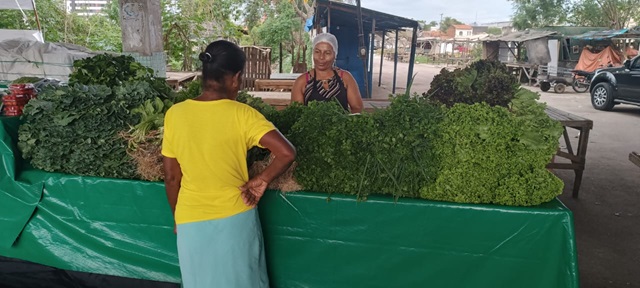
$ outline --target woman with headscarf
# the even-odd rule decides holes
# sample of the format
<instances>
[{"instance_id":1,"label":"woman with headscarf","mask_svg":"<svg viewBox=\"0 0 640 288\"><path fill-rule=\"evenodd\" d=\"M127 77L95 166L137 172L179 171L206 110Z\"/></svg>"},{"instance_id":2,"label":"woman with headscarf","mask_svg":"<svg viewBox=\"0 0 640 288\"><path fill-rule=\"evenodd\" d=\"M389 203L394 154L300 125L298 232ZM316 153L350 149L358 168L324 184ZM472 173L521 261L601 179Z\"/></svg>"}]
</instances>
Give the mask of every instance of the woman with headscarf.
<instances>
[{"instance_id":1,"label":"woman with headscarf","mask_svg":"<svg viewBox=\"0 0 640 288\"><path fill-rule=\"evenodd\" d=\"M354 78L349 72L335 67L335 63L338 50L338 42L334 35L327 33L323 33L317 35L313 40L313 59L314 69L298 77L294 83L292 90L292 101L301 103L306 105L311 101L338 101L343 108L351 113L360 113L364 107L358 85Z\"/></svg>"},{"instance_id":2,"label":"woman with headscarf","mask_svg":"<svg viewBox=\"0 0 640 288\"><path fill-rule=\"evenodd\" d=\"M295 149L265 117L249 106L235 101L242 81L242 72L246 60L244 52L232 42L221 40L210 44L200 56L202 63L202 94L194 99L175 104L166 112L162 148L166 191L169 203L175 218L179 261L183 287L188 288L217 287L269 287L261 228L256 207L268 184L288 168L295 158ZM247 166L247 151L254 146L268 148L275 157L271 164L260 174L249 180Z\"/></svg>"}]
</instances>

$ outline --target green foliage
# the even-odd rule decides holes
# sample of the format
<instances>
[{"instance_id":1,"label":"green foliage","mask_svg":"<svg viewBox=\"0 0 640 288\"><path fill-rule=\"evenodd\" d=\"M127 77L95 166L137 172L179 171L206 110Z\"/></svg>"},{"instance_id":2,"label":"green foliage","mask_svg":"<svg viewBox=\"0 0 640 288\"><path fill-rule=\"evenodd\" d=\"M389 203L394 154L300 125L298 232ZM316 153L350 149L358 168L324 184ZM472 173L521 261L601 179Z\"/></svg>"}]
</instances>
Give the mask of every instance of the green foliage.
<instances>
[{"instance_id":1,"label":"green foliage","mask_svg":"<svg viewBox=\"0 0 640 288\"><path fill-rule=\"evenodd\" d=\"M464 24L464 23L454 18L450 17L445 17L440 24L440 30L443 32L447 32L447 31L451 26L455 25Z\"/></svg>"},{"instance_id":2,"label":"green foliage","mask_svg":"<svg viewBox=\"0 0 640 288\"><path fill-rule=\"evenodd\" d=\"M127 141L117 136L118 132L127 130L140 122L140 115L132 111L149 100L153 101L161 95L145 82L125 82L119 86L111 88L103 85L73 85L54 88L46 88L24 108L24 124L20 126L18 146L26 159L31 159L32 166L46 171L67 173L77 175L84 175L119 178L136 178L135 166L126 153Z\"/></svg>"},{"instance_id":3,"label":"green foliage","mask_svg":"<svg viewBox=\"0 0 640 288\"><path fill-rule=\"evenodd\" d=\"M26 77L21 77L12 81L11 84L20 84L31 83L35 83L42 80L42 78L36 77L32 77L24 76Z\"/></svg>"},{"instance_id":4,"label":"green foliage","mask_svg":"<svg viewBox=\"0 0 640 288\"><path fill-rule=\"evenodd\" d=\"M19 133L19 147L23 152L24 159L30 159L33 166L47 171L115 178L136 178L136 170L126 150L128 144L144 143L150 132L160 129L163 125L164 112L172 105L173 92L163 79L153 78L153 71L137 62L130 56L117 56L104 54L74 62L74 71L70 76L69 86L46 86L36 99L30 101L24 112L25 123L21 127ZM127 137L120 135L126 131Z\"/></svg>"},{"instance_id":5,"label":"green foliage","mask_svg":"<svg viewBox=\"0 0 640 288\"><path fill-rule=\"evenodd\" d=\"M284 109L280 111L276 111L271 114L266 116L278 129L283 135L289 135L292 128L302 116L306 108L305 106L297 102L294 102L288 106Z\"/></svg>"},{"instance_id":6,"label":"green foliage","mask_svg":"<svg viewBox=\"0 0 640 288\"><path fill-rule=\"evenodd\" d=\"M41 26L46 42L58 42L71 43L89 48L93 50L119 52L122 50L121 32L119 24L119 20L115 20L102 15L97 15L89 17L85 17L66 12L64 0L35 0ZM37 30L38 28L33 10L24 10L26 18L23 18L22 12L18 10L0 10L0 27L7 29L24 29Z\"/></svg>"},{"instance_id":7,"label":"green foliage","mask_svg":"<svg viewBox=\"0 0 640 288\"><path fill-rule=\"evenodd\" d=\"M430 90L422 96L437 101L450 107L457 103L471 104L485 102L492 106L498 105L506 107L513 98L519 86L517 79L510 74L505 65L497 61L485 60L480 60L463 69L457 69L451 72L443 68L440 74L436 75L432 81Z\"/></svg>"},{"instance_id":8,"label":"green foliage","mask_svg":"<svg viewBox=\"0 0 640 288\"><path fill-rule=\"evenodd\" d=\"M162 99L173 99L174 93L164 80L165 79L155 78L153 70L135 61L133 57L125 55L100 54L96 56L75 61L74 64L74 70L69 77L69 84L95 85L93 84L105 85L109 87L115 87L131 81L143 81L149 83L153 89L160 93Z\"/></svg>"},{"instance_id":9,"label":"green foliage","mask_svg":"<svg viewBox=\"0 0 640 288\"><path fill-rule=\"evenodd\" d=\"M441 166L437 180L433 185L422 187L421 196L428 199L466 203L491 203L504 205L521 206L537 205L551 200L562 192L563 183L544 168L557 148L562 129L559 123L550 119L544 112L544 106L535 101L536 94L522 89L512 105L514 113L503 107L492 107L484 103L470 105L458 104L447 110L446 115L440 126L440 132L435 147L441 158Z\"/></svg>"},{"instance_id":10,"label":"green foliage","mask_svg":"<svg viewBox=\"0 0 640 288\"><path fill-rule=\"evenodd\" d=\"M511 0L514 6L513 23L515 28L523 30L529 28L559 25L566 22L568 18L568 6L572 3L568 0Z\"/></svg>"},{"instance_id":11,"label":"green foliage","mask_svg":"<svg viewBox=\"0 0 640 288\"><path fill-rule=\"evenodd\" d=\"M489 27L487 30L487 34L494 35L501 35L502 33L502 29L497 27Z\"/></svg>"},{"instance_id":12,"label":"green foliage","mask_svg":"<svg viewBox=\"0 0 640 288\"><path fill-rule=\"evenodd\" d=\"M296 179L306 190L357 195L359 199L366 199L369 193L466 203L489 203L518 206L530 206L549 201L562 192L562 182L545 169L558 144L562 129L559 123L551 120L544 112L544 105L536 102L537 94L521 89L508 107L492 107L485 103L470 104L456 104L450 108L435 105L423 98L404 95L393 97L389 108L370 114L349 116L335 103L313 103L306 107L293 108L298 119L286 135L296 146L298 153L298 165L295 172Z\"/></svg>"},{"instance_id":13,"label":"green foliage","mask_svg":"<svg viewBox=\"0 0 640 288\"><path fill-rule=\"evenodd\" d=\"M168 62L176 64L172 68L185 71L192 71L200 65L198 54L205 49L210 42L222 38L238 43L242 36L241 32L242 28L234 23L232 17L235 10L241 8L242 3L231 0L221 0L214 3L207 0L192 0L188 1L182 0L161 0L161 6L164 50L167 51Z\"/></svg>"},{"instance_id":14,"label":"green foliage","mask_svg":"<svg viewBox=\"0 0 640 288\"><path fill-rule=\"evenodd\" d=\"M144 81L153 78L153 70L135 61L134 57L122 55L121 56L106 54L96 55L96 56L78 60L74 62L74 70L70 75L69 84L84 84L84 85L99 84L105 85L112 87L122 84L122 82L139 80Z\"/></svg>"},{"instance_id":15,"label":"green foliage","mask_svg":"<svg viewBox=\"0 0 640 288\"><path fill-rule=\"evenodd\" d=\"M393 100L390 107L373 114L349 115L335 103L313 103L307 108L294 108L297 114L302 112L300 118L293 126L288 136L298 149L298 164L295 174L300 184L309 190L357 195L364 200L369 193L386 194L396 197L417 197L421 187L435 181L438 169L438 159L432 144L437 134L437 124L441 118L441 108L425 103L422 99L399 96Z\"/></svg>"},{"instance_id":16,"label":"green foliage","mask_svg":"<svg viewBox=\"0 0 640 288\"><path fill-rule=\"evenodd\" d=\"M620 29L628 27L631 19L640 12L640 0L588 0L580 1L558 0L537 0L533 1L525 0L513 0L515 12L513 16L514 27L520 29L560 25L568 23L580 26L608 27L612 29Z\"/></svg>"},{"instance_id":17,"label":"green foliage","mask_svg":"<svg viewBox=\"0 0 640 288\"><path fill-rule=\"evenodd\" d=\"M202 92L202 83L200 79L189 82L186 87L186 88L181 90L177 92L176 100L175 103L178 103L184 101L188 99L192 99L198 97Z\"/></svg>"}]
</instances>

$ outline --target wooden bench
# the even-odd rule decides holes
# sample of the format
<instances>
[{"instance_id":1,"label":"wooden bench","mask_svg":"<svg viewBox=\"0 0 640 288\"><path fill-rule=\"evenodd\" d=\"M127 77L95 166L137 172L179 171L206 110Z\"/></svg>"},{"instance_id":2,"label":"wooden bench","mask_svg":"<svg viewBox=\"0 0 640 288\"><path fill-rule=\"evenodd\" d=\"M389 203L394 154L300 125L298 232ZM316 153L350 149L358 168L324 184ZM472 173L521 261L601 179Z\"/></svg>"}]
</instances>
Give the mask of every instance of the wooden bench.
<instances>
[{"instance_id":1,"label":"wooden bench","mask_svg":"<svg viewBox=\"0 0 640 288\"><path fill-rule=\"evenodd\" d=\"M640 154L637 153L639 152L631 152L629 155L629 160L633 163L639 167L640 167Z\"/></svg>"},{"instance_id":2,"label":"wooden bench","mask_svg":"<svg viewBox=\"0 0 640 288\"><path fill-rule=\"evenodd\" d=\"M554 162L547 165L547 168L552 169L563 169L574 170L575 175L572 195L574 198L578 198L581 183L586 161L586 156L588 143L589 133L593 126L593 121L564 111L549 106L544 110L551 119L559 121L563 127L563 139L565 143L567 151L563 151L559 148L556 154L556 157L564 158L570 160L572 163L556 163ZM567 128L575 129L579 131L579 138L577 147L577 151L574 151L569 136L567 132Z\"/></svg>"},{"instance_id":3,"label":"wooden bench","mask_svg":"<svg viewBox=\"0 0 640 288\"><path fill-rule=\"evenodd\" d=\"M255 91L291 91L295 80L281 79L276 80L270 79L259 79L255 81Z\"/></svg>"}]
</instances>

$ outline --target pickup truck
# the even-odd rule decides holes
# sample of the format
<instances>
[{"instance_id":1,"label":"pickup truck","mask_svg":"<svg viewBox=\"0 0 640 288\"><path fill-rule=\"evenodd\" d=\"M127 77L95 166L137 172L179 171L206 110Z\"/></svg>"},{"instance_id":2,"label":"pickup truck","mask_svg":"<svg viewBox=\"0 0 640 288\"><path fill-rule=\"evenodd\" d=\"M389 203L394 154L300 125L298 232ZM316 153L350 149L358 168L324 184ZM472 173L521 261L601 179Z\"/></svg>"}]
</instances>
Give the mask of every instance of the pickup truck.
<instances>
[{"instance_id":1,"label":"pickup truck","mask_svg":"<svg viewBox=\"0 0 640 288\"><path fill-rule=\"evenodd\" d=\"M595 109L608 111L618 104L630 104L640 106L640 55L630 60L625 61L622 67L605 68L597 70L591 82L589 89L591 96L591 101L592 105Z\"/></svg>"}]
</instances>

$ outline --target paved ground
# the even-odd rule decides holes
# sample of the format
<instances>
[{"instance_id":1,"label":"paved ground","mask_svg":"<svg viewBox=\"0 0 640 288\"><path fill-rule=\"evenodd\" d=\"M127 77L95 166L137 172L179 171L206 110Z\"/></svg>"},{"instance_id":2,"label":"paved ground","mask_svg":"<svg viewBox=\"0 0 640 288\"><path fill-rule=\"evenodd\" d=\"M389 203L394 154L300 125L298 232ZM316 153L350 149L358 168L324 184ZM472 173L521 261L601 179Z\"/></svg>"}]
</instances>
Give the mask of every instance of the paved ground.
<instances>
[{"instance_id":1,"label":"paved ground","mask_svg":"<svg viewBox=\"0 0 640 288\"><path fill-rule=\"evenodd\" d=\"M615 288L640 287L640 168L632 164L628 159L628 154L632 151L640 151L640 107L624 105L616 106L612 112L597 111L591 107L588 93L578 94L569 89L565 94L541 93L541 101L556 108L593 120L594 127L590 134L586 165L579 199L573 199L571 195L574 173L563 169L555 172L565 183L564 193L559 197L565 205L573 211L579 257L581 288ZM413 72L417 74L412 91L421 93L428 90L432 79L443 67L421 64L416 64ZM384 67L382 88L374 89L374 98L386 98L390 92L393 72L393 62L385 62ZM406 86L407 64L401 62L398 66L398 86L402 88ZM569 131L574 147L577 146L577 132ZM374 86L378 84L378 76L376 71ZM541 92L538 88L531 87L532 91ZM404 92L403 88L395 92Z\"/></svg>"},{"instance_id":2,"label":"paved ground","mask_svg":"<svg viewBox=\"0 0 640 288\"><path fill-rule=\"evenodd\" d=\"M594 120L594 127L590 134L586 165L579 199L572 199L571 194L574 173L564 170L555 173L566 182L564 194L559 197L573 212L578 245L581 286L585 288L618 287L640 287L640 168L632 164L628 159L628 154L632 151L640 151L640 107L625 105L617 105L612 112L597 111L591 107L589 94L565 93L566 94L541 93L541 100L549 105L589 119ZM574 131L572 137L578 136Z\"/></svg>"}]
</instances>

